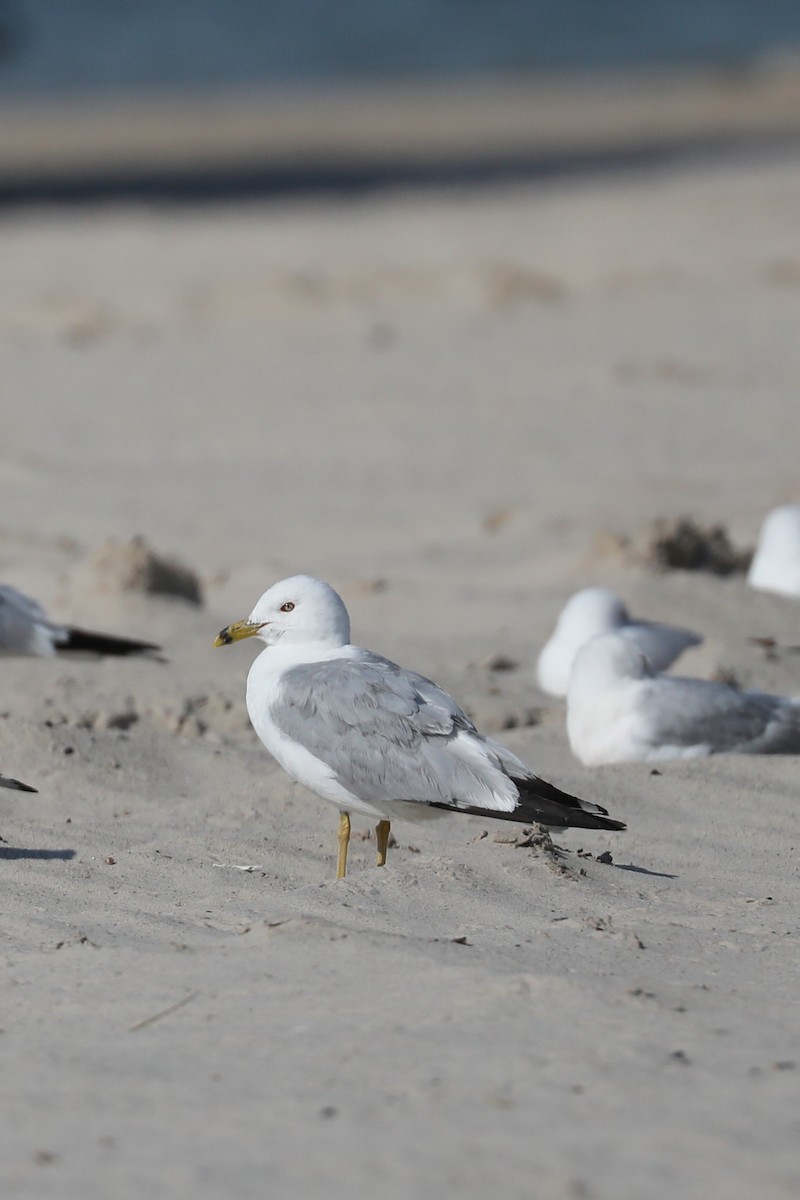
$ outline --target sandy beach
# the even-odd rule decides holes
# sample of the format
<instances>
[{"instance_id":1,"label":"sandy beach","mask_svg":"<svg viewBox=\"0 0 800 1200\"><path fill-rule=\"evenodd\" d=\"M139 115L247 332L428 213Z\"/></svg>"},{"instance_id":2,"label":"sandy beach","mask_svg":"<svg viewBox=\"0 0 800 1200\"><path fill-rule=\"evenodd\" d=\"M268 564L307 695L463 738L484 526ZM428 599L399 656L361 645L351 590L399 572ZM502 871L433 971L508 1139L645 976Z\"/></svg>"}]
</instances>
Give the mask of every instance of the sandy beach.
<instances>
[{"instance_id":1,"label":"sandy beach","mask_svg":"<svg viewBox=\"0 0 800 1200\"><path fill-rule=\"evenodd\" d=\"M707 640L675 667L688 675L732 671L743 686L800 694L798 602L749 590L743 577L654 571L620 553L612 535L635 535L656 516L723 523L736 545L752 545L768 508L800 497L797 458L800 375L800 155L746 157L508 185L208 206L7 210L0 221L3 435L0 447L0 579L35 595L56 618L159 642L170 661L3 660L0 770L39 787L35 797L2 791L2 1194L15 1198L423 1197L606 1200L796 1197L800 1191L800 1014L798 1010L798 764L794 758L743 757L587 769L569 754L562 706L536 688L535 658L568 594L589 582L616 587L637 613L702 631ZM250 730L243 698L252 647L211 648L219 628L246 615L268 584L301 570L330 580L349 605L355 640L435 679L546 778L628 822L626 834L567 832L557 861L510 828L468 817L397 827L386 870L357 823L348 879L334 882L336 811L288 779ZM135 536L198 572L204 605L120 589L100 560ZM771 636L774 654L747 639Z\"/></svg>"}]
</instances>

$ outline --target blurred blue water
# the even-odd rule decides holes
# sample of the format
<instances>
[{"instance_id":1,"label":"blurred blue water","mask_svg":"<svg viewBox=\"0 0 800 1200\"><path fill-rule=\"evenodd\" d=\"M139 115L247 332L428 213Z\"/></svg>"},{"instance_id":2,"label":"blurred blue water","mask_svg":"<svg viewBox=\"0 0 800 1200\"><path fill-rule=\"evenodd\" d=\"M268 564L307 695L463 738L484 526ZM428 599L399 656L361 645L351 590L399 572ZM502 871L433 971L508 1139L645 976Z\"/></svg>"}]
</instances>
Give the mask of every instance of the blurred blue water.
<instances>
[{"instance_id":1,"label":"blurred blue water","mask_svg":"<svg viewBox=\"0 0 800 1200\"><path fill-rule=\"evenodd\" d=\"M173 89L238 85L300 84L519 74L571 68L597 68L684 62L736 63L783 48L800 47L800 0L523 0L132 0L125 5L108 0L0 0L0 94L10 95L81 92L103 89Z\"/></svg>"}]
</instances>

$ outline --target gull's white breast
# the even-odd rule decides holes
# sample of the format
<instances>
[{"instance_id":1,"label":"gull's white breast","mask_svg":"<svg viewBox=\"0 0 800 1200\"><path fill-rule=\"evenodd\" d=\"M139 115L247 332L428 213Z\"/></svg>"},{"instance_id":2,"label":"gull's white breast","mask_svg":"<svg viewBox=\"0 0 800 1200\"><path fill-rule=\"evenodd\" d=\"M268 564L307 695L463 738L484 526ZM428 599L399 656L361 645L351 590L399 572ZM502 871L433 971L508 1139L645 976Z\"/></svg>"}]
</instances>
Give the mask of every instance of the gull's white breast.
<instances>
[{"instance_id":1,"label":"gull's white breast","mask_svg":"<svg viewBox=\"0 0 800 1200\"><path fill-rule=\"evenodd\" d=\"M273 720L272 709L281 696L282 677L286 669L306 659L269 649L260 654L252 664L247 680L246 703L251 722L260 740L284 770L298 782L323 798L350 812L359 812L379 821L387 816L385 811L356 797L336 779L333 770L310 750L284 733ZM344 657L339 653L325 655L325 657Z\"/></svg>"}]
</instances>

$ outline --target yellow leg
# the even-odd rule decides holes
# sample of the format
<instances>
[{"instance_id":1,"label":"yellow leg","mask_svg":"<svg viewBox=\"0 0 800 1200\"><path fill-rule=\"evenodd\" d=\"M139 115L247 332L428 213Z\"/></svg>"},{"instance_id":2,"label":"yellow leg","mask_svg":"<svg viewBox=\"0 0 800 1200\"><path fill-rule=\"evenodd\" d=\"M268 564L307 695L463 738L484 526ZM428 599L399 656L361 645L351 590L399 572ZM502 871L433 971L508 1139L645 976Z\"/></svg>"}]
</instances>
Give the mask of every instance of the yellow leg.
<instances>
[{"instance_id":1,"label":"yellow leg","mask_svg":"<svg viewBox=\"0 0 800 1200\"><path fill-rule=\"evenodd\" d=\"M376 827L377 851L377 865L382 866L386 865L389 838L390 834L390 820L381 820Z\"/></svg>"},{"instance_id":2,"label":"yellow leg","mask_svg":"<svg viewBox=\"0 0 800 1200\"><path fill-rule=\"evenodd\" d=\"M342 810L340 817L338 835L338 841L337 880L346 876L348 846L350 837L350 817L348 812Z\"/></svg>"}]
</instances>

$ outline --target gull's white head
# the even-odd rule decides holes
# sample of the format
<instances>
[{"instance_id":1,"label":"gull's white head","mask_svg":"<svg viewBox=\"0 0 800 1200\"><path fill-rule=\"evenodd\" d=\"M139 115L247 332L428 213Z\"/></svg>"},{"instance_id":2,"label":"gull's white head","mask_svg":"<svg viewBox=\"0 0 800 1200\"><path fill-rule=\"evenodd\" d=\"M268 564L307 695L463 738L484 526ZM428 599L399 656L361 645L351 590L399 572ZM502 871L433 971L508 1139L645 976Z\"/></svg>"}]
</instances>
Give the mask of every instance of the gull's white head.
<instances>
[{"instance_id":1,"label":"gull's white head","mask_svg":"<svg viewBox=\"0 0 800 1200\"><path fill-rule=\"evenodd\" d=\"M753 587L792 596L800 596L800 505L785 505L770 511L761 528L757 549L748 574L748 581Z\"/></svg>"},{"instance_id":2,"label":"gull's white head","mask_svg":"<svg viewBox=\"0 0 800 1200\"><path fill-rule=\"evenodd\" d=\"M576 653L581 646L592 637L624 627L630 620L626 607L613 591L604 587L589 587L576 592L567 602L558 618L555 630L541 652L537 666L537 675L541 687L551 695L562 696L567 693L571 667Z\"/></svg>"},{"instance_id":3,"label":"gull's white head","mask_svg":"<svg viewBox=\"0 0 800 1200\"><path fill-rule=\"evenodd\" d=\"M556 633L570 639L580 638L581 642L601 633L610 632L629 623L629 614L623 602L611 589L599 586L586 588L574 594L567 603L559 616L556 629Z\"/></svg>"},{"instance_id":4,"label":"gull's white head","mask_svg":"<svg viewBox=\"0 0 800 1200\"><path fill-rule=\"evenodd\" d=\"M328 583L307 575L299 575L278 582L262 595L247 619L228 626L222 630L215 641L215 646L225 645L249 637L257 637L268 646L312 644L332 649L350 643L350 629L348 613L340 596Z\"/></svg>"},{"instance_id":5,"label":"gull's white head","mask_svg":"<svg viewBox=\"0 0 800 1200\"><path fill-rule=\"evenodd\" d=\"M651 677L655 674L646 657L630 639L617 633L605 633L592 638L581 647L576 656L571 671L568 696L570 705L578 695L582 698L605 691L626 680L639 680Z\"/></svg>"}]
</instances>

